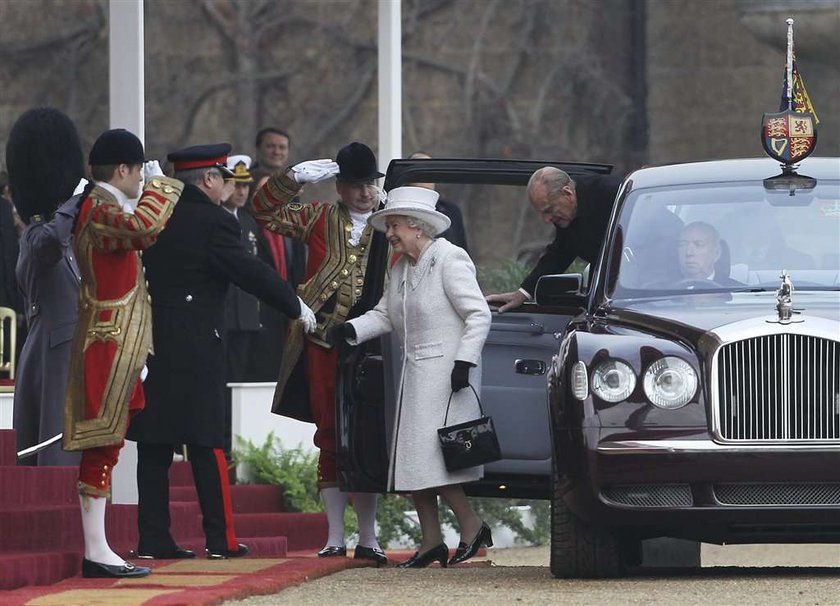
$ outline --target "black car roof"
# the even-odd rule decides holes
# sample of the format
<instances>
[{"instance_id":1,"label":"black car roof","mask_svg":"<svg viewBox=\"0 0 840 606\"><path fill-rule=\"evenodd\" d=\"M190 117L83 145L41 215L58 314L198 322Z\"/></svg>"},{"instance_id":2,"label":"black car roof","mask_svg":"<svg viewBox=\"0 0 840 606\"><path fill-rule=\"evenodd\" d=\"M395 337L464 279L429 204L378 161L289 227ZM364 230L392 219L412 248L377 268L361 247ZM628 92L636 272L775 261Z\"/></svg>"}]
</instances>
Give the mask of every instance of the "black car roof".
<instances>
[{"instance_id":1,"label":"black car roof","mask_svg":"<svg viewBox=\"0 0 840 606\"><path fill-rule=\"evenodd\" d=\"M644 168L633 172L627 178L632 180L634 189L642 188L709 183L760 181L781 174L781 163L769 158L749 158L687 163ZM812 157L804 160L798 165L797 174L811 176L817 180L826 179L832 180L840 179L840 157Z\"/></svg>"}]
</instances>

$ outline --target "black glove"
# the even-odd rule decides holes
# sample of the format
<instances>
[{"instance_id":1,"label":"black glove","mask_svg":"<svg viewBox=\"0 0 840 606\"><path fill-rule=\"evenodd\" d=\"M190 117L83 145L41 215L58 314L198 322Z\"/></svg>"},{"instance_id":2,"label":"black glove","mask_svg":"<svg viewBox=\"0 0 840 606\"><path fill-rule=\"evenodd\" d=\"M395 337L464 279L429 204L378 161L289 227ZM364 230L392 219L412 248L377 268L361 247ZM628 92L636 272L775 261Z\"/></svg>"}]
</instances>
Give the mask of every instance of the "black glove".
<instances>
[{"instance_id":1,"label":"black glove","mask_svg":"<svg viewBox=\"0 0 840 606\"><path fill-rule=\"evenodd\" d=\"M351 324L345 322L334 325L327 331L326 338L327 343L334 347L342 343L345 343L348 338L351 339L356 338L356 334L355 330Z\"/></svg>"},{"instance_id":2,"label":"black glove","mask_svg":"<svg viewBox=\"0 0 840 606\"><path fill-rule=\"evenodd\" d=\"M469 384L469 368L475 365L461 360L456 360L451 375L451 387L452 391L456 392L468 386Z\"/></svg>"}]
</instances>

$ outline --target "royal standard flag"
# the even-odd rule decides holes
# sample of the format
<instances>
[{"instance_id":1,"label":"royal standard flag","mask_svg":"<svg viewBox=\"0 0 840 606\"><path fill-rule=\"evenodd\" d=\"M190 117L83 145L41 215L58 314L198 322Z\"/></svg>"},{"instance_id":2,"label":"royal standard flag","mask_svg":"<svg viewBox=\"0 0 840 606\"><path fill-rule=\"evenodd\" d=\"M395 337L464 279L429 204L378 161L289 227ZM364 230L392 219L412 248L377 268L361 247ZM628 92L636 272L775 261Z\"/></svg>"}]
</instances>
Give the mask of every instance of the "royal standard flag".
<instances>
[{"instance_id":1,"label":"royal standard flag","mask_svg":"<svg viewBox=\"0 0 840 606\"><path fill-rule=\"evenodd\" d=\"M804 82L798 70L794 58L792 69L792 81L790 105L788 104L787 89L787 69L785 72L781 97L780 112L789 109L797 113L809 113L813 114L816 124L820 124L815 110L805 87Z\"/></svg>"}]
</instances>

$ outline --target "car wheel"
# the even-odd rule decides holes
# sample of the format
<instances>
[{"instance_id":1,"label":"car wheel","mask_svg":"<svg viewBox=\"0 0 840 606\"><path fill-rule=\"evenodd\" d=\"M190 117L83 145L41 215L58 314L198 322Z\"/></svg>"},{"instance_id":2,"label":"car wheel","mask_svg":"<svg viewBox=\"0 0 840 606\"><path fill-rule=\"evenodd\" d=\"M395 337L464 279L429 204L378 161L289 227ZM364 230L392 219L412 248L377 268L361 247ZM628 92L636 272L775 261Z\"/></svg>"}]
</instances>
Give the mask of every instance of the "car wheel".
<instances>
[{"instance_id":1,"label":"car wheel","mask_svg":"<svg viewBox=\"0 0 840 606\"><path fill-rule=\"evenodd\" d=\"M558 578L600 578L621 576L624 572L624 559L622 555L622 545L612 533L592 529L569 510L564 499L566 483L553 464L553 475L551 521L551 535L550 568L552 575Z\"/></svg>"}]
</instances>

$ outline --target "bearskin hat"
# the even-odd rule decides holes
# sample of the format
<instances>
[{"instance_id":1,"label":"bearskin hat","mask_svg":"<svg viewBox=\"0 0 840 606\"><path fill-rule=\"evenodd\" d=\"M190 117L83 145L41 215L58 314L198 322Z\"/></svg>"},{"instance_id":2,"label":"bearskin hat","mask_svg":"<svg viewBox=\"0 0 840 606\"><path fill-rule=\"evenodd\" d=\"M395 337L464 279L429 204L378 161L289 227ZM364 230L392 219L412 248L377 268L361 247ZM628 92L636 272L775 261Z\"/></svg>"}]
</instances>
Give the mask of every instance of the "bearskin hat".
<instances>
[{"instance_id":1,"label":"bearskin hat","mask_svg":"<svg viewBox=\"0 0 840 606\"><path fill-rule=\"evenodd\" d=\"M84 174L84 158L78 133L73 122L64 114L55 108L41 107L28 110L19 117L11 129L6 148L6 159L10 189L14 204L22 220L28 224L32 215L38 214L49 217L61 203L70 198L76 186Z\"/></svg>"}]
</instances>

